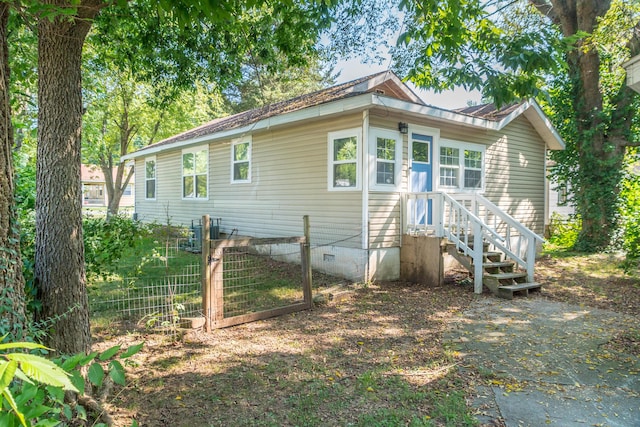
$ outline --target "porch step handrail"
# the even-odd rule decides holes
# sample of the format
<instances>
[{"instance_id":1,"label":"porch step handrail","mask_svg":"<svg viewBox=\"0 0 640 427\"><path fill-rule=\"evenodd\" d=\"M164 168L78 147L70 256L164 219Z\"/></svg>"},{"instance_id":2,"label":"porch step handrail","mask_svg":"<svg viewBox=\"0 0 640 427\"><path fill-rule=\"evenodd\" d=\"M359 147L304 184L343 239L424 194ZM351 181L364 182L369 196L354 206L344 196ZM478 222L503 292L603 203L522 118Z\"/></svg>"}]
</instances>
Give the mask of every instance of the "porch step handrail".
<instances>
[{"instance_id":1,"label":"porch step handrail","mask_svg":"<svg viewBox=\"0 0 640 427\"><path fill-rule=\"evenodd\" d=\"M474 244L472 248L469 241L469 235L480 236L485 241L508 256L527 272L527 280L533 283L536 248L538 242L544 242L544 239L529 229L510 215L482 196L475 194L450 194L442 192L429 192L427 193L406 193L406 200L425 200L425 207L428 200L432 200L433 220L431 224L416 224L415 220L418 216L416 212L417 202L413 202L413 208L407 212L407 231L418 231L422 229L432 232L436 237L445 237L466 255L471 256L474 264L474 282L476 292L482 292L482 280L483 244ZM465 206L464 202L470 202L470 207ZM408 209L410 203L405 203Z\"/></svg>"}]
</instances>

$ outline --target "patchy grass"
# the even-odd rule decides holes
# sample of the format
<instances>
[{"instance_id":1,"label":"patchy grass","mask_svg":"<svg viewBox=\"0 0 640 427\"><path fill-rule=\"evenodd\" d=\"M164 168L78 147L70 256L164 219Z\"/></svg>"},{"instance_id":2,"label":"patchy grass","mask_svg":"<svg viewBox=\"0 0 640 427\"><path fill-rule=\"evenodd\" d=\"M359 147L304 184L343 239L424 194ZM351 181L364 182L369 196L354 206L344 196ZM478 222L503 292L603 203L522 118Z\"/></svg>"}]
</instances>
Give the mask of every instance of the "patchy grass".
<instances>
[{"instance_id":1,"label":"patchy grass","mask_svg":"<svg viewBox=\"0 0 640 427\"><path fill-rule=\"evenodd\" d=\"M320 426L324 425L399 426L475 425L465 401L464 385L457 371L458 356L440 343L448 321L473 300L473 295L462 287L435 288L404 283L386 283L360 287L351 298L309 311L207 333L189 332L180 343L169 342L157 336L145 337L148 341L138 360L140 365L129 372L130 386L121 392L111 408L120 425L125 425L134 416L142 425L205 426ZM120 339L136 341L144 337L130 335Z\"/></svg>"},{"instance_id":2,"label":"patchy grass","mask_svg":"<svg viewBox=\"0 0 640 427\"><path fill-rule=\"evenodd\" d=\"M442 287L405 283L376 283L355 287L350 297L326 304L313 310L215 331L210 334L191 330L178 341L137 331L116 336L100 333L96 337L97 347L146 341L145 347L136 357L138 364L128 368L128 387L118 391L108 406L118 426L129 425L133 417L143 426L169 425L176 426L470 426L478 424L469 405L472 396L468 395L476 384L502 380L488 369L461 368L462 356L444 342L444 333L455 318L477 298L470 287L451 283ZM543 257L538 264L537 280L544 284L540 297L638 315L640 303L638 280L625 275L617 266L620 259L608 255L557 255ZM606 344L628 352L638 348L640 332L633 329Z\"/></svg>"},{"instance_id":3,"label":"patchy grass","mask_svg":"<svg viewBox=\"0 0 640 427\"><path fill-rule=\"evenodd\" d=\"M536 263L536 280L544 284L542 295L549 298L578 305L584 305L634 315L640 314L640 279L636 276L626 275L621 266L624 257L618 254L579 254L561 251L545 255Z\"/></svg>"}]
</instances>

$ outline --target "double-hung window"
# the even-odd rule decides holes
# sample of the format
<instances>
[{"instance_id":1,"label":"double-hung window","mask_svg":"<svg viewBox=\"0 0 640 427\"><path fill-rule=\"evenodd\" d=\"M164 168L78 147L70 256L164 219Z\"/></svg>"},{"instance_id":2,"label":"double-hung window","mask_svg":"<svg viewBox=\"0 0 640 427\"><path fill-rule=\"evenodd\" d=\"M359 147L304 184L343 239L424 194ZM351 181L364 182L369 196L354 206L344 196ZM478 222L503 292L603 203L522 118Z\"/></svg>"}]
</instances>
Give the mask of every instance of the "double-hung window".
<instances>
[{"instance_id":1,"label":"double-hung window","mask_svg":"<svg viewBox=\"0 0 640 427\"><path fill-rule=\"evenodd\" d=\"M375 158L375 164L371 179L372 189L394 191L400 186L402 163L402 140L399 132L390 130L371 128L370 152Z\"/></svg>"},{"instance_id":2,"label":"double-hung window","mask_svg":"<svg viewBox=\"0 0 640 427\"><path fill-rule=\"evenodd\" d=\"M184 199L207 199L208 195L208 160L209 155L207 147L198 147L182 151L182 186Z\"/></svg>"},{"instance_id":3,"label":"double-hung window","mask_svg":"<svg viewBox=\"0 0 640 427\"><path fill-rule=\"evenodd\" d=\"M150 200L156 200L156 157L149 157L145 159L145 199Z\"/></svg>"},{"instance_id":4,"label":"double-hung window","mask_svg":"<svg viewBox=\"0 0 640 427\"><path fill-rule=\"evenodd\" d=\"M360 151L361 129L348 129L343 131L330 132L328 135L328 189L332 191L342 191L357 190L361 189L360 170Z\"/></svg>"},{"instance_id":5,"label":"double-hung window","mask_svg":"<svg viewBox=\"0 0 640 427\"><path fill-rule=\"evenodd\" d=\"M251 138L245 139L237 140L232 143L231 156L232 169L231 183L251 183Z\"/></svg>"},{"instance_id":6,"label":"double-hung window","mask_svg":"<svg viewBox=\"0 0 640 427\"><path fill-rule=\"evenodd\" d=\"M447 140L441 140L439 152L439 187L443 189L462 190L480 190L484 189L484 165L485 147L481 145Z\"/></svg>"}]
</instances>

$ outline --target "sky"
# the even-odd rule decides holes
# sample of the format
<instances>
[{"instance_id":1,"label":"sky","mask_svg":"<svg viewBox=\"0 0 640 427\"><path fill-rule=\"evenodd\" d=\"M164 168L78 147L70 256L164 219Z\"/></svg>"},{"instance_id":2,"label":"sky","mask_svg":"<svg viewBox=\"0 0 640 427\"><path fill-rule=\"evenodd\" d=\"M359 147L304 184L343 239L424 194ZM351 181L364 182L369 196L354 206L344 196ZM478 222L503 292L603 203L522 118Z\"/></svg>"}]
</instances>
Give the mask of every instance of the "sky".
<instances>
[{"instance_id":1,"label":"sky","mask_svg":"<svg viewBox=\"0 0 640 427\"><path fill-rule=\"evenodd\" d=\"M477 91L468 92L461 88L453 91L449 91L438 93L415 88L411 83L407 83L414 91L427 104L438 107L448 109L452 109L466 107L469 101L476 103L481 103L481 94ZM334 68L334 72L341 72L336 82L337 84L349 81L385 70L388 68L387 64L380 65L374 64L366 64L358 59L353 59L346 61L339 61Z\"/></svg>"}]
</instances>

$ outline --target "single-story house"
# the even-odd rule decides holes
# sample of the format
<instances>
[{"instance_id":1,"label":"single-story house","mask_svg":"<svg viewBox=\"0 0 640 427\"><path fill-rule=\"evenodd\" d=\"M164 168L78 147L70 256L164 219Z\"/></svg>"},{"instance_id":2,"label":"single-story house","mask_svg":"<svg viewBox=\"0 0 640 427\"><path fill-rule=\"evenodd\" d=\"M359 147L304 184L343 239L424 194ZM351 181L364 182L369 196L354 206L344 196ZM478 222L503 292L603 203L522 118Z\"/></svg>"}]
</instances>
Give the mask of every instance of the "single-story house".
<instances>
[{"instance_id":1,"label":"single-story house","mask_svg":"<svg viewBox=\"0 0 640 427\"><path fill-rule=\"evenodd\" d=\"M103 173L99 166L93 165L81 164L81 177L83 201L83 207L108 207L108 196L106 186L106 181ZM125 189L120 202L120 207L133 207L135 204L135 177L133 177Z\"/></svg>"},{"instance_id":2,"label":"single-story house","mask_svg":"<svg viewBox=\"0 0 640 427\"><path fill-rule=\"evenodd\" d=\"M358 241L337 258L360 261L358 280L392 280L407 276L403 269L422 271L418 261L404 260L402 250L421 252L409 243L417 236L429 236L455 243L461 254L480 257L482 247L474 252L470 236L482 234L493 247L500 246L508 256L516 256L522 269L532 262L547 220L546 150L564 149L564 143L535 101L526 101L499 109L487 104L451 111L427 105L392 72L386 71L254 110L220 118L127 155L122 159L135 161L137 199L134 210L141 221L164 221L168 212L172 222L187 225L204 214L221 219L221 233L258 237L300 236L302 215L309 215L312 227L348 226L360 231ZM341 246L342 234L336 231L334 242L317 264L339 262L331 251ZM476 281L476 292L483 286Z\"/></svg>"}]
</instances>

